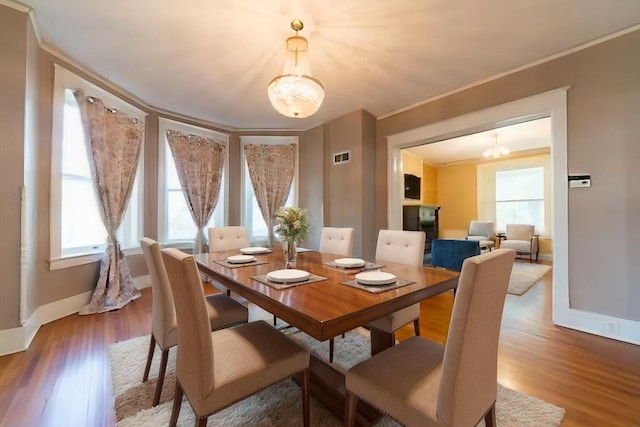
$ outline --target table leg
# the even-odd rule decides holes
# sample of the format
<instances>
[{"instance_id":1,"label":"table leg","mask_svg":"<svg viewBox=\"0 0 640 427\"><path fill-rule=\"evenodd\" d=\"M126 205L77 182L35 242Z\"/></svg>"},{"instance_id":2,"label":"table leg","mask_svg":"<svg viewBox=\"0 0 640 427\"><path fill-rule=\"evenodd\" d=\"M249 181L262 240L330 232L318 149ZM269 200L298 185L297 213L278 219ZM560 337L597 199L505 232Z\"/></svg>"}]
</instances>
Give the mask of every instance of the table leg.
<instances>
[{"instance_id":1,"label":"table leg","mask_svg":"<svg viewBox=\"0 0 640 427\"><path fill-rule=\"evenodd\" d=\"M371 350L371 354L372 356L388 348L392 347L395 343L395 334L386 332L374 328L370 328Z\"/></svg>"}]
</instances>

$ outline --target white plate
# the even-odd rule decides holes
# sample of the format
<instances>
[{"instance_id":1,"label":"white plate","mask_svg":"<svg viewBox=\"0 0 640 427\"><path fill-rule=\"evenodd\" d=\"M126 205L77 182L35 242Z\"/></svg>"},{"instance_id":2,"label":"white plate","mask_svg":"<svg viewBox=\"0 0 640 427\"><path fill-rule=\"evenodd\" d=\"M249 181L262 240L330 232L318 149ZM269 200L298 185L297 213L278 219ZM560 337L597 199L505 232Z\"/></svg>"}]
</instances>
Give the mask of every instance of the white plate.
<instances>
[{"instance_id":1,"label":"white plate","mask_svg":"<svg viewBox=\"0 0 640 427\"><path fill-rule=\"evenodd\" d=\"M396 282L396 276L390 273L377 271L372 271L368 272L364 272L356 274L355 277L357 283L365 285L386 285L391 284Z\"/></svg>"},{"instance_id":2,"label":"white plate","mask_svg":"<svg viewBox=\"0 0 640 427\"><path fill-rule=\"evenodd\" d=\"M243 254L248 254L246 255L254 254L258 254L265 253L269 251L269 249L265 247L248 247L244 248L241 248L240 251Z\"/></svg>"},{"instance_id":3,"label":"white plate","mask_svg":"<svg viewBox=\"0 0 640 427\"><path fill-rule=\"evenodd\" d=\"M339 267L348 268L354 268L361 267L365 266L366 262L364 260L355 258L342 258L334 260L334 264Z\"/></svg>"},{"instance_id":4,"label":"white plate","mask_svg":"<svg viewBox=\"0 0 640 427\"><path fill-rule=\"evenodd\" d=\"M310 273L302 270L294 269L284 269L270 272L267 275L267 279L274 282L285 283L299 282L304 281L309 279Z\"/></svg>"},{"instance_id":5,"label":"white plate","mask_svg":"<svg viewBox=\"0 0 640 427\"><path fill-rule=\"evenodd\" d=\"M255 261L256 259L255 257L248 255L233 255L235 256L230 256L225 260L230 263L236 264L247 263Z\"/></svg>"}]
</instances>

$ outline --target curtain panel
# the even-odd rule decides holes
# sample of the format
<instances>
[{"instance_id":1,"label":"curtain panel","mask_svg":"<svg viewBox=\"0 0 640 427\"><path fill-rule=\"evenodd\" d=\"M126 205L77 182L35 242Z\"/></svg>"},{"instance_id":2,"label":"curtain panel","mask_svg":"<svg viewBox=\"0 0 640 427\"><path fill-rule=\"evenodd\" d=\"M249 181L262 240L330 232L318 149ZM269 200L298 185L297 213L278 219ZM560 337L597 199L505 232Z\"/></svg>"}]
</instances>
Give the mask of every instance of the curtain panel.
<instances>
[{"instance_id":1,"label":"curtain panel","mask_svg":"<svg viewBox=\"0 0 640 427\"><path fill-rule=\"evenodd\" d=\"M245 144L244 153L253 189L263 217L267 225L269 246L273 245L273 228L275 224L275 214L278 208L283 206L287 199L295 173L296 144L281 145L275 144Z\"/></svg>"},{"instance_id":2,"label":"curtain panel","mask_svg":"<svg viewBox=\"0 0 640 427\"><path fill-rule=\"evenodd\" d=\"M124 217L131 194L138 166L144 132L144 124L133 118L113 109L106 108L100 99L87 96L81 91L76 91L75 95L79 105L82 119L86 148L99 211L107 233L107 246L101 264L98 281L89 305L82 308L80 314L98 313L118 309L141 295L133 284L129 268L116 236L116 232Z\"/></svg>"},{"instance_id":3,"label":"curtain panel","mask_svg":"<svg viewBox=\"0 0 640 427\"><path fill-rule=\"evenodd\" d=\"M226 146L222 143L216 142L210 137L188 134L173 130L167 130L168 141L175 163L177 172L190 213L198 230L194 240L194 253L208 252L204 228L209 221L218 202L223 174L224 164L226 156Z\"/></svg>"}]
</instances>

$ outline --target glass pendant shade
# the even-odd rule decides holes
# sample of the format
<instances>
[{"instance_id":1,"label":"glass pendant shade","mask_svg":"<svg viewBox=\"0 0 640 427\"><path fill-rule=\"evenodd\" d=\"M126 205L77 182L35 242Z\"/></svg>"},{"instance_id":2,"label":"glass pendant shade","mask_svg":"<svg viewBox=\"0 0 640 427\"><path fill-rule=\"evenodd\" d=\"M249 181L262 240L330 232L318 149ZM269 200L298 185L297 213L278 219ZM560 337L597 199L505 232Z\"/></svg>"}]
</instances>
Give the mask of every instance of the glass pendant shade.
<instances>
[{"instance_id":1,"label":"glass pendant shade","mask_svg":"<svg viewBox=\"0 0 640 427\"><path fill-rule=\"evenodd\" d=\"M494 145L489 148L483 152L483 156L486 158L492 157L495 158L499 158L499 157L508 155L510 152L510 150L504 147L499 147L498 144L498 138L496 133L495 138L495 140Z\"/></svg>"},{"instance_id":2,"label":"glass pendant shade","mask_svg":"<svg viewBox=\"0 0 640 427\"><path fill-rule=\"evenodd\" d=\"M270 102L277 112L287 117L298 118L306 118L316 113L323 102L325 94L323 85L311 75L306 53L308 45L307 40L303 37L296 35L287 39L288 56L283 68L283 74L276 77L268 84L267 91ZM293 20L292 27L296 32L302 29L302 22Z\"/></svg>"}]
</instances>

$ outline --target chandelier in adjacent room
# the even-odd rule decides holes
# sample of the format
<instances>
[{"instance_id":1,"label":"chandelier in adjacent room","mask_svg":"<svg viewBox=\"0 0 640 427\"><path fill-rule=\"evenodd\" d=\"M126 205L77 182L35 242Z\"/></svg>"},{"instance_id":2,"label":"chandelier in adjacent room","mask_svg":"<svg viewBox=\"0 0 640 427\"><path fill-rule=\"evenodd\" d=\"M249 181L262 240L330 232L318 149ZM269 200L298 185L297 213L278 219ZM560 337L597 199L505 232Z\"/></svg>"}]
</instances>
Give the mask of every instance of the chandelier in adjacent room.
<instances>
[{"instance_id":1,"label":"chandelier in adjacent room","mask_svg":"<svg viewBox=\"0 0 640 427\"><path fill-rule=\"evenodd\" d=\"M487 158L491 157L495 158L499 158L499 157L508 155L511 151L505 147L499 147L498 144L498 136L496 132L494 135L495 136L495 140L494 145L493 145L483 152L483 156Z\"/></svg>"},{"instance_id":2,"label":"chandelier in adjacent room","mask_svg":"<svg viewBox=\"0 0 640 427\"><path fill-rule=\"evenodd\" d=\"M296 32L295 36L287 38L286 43L288 51L286 60L283 69L283 74L274 78L268 85L267 90L270 101L274 108L281 114L288 117L299 118L308 117L316 113L323 101L325 94L323 85L316 79L311 76L307 55L308 41L297 33L305 26L300 20L293 20L290 27Z\"/></svg>"}]
</instances>

